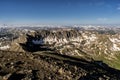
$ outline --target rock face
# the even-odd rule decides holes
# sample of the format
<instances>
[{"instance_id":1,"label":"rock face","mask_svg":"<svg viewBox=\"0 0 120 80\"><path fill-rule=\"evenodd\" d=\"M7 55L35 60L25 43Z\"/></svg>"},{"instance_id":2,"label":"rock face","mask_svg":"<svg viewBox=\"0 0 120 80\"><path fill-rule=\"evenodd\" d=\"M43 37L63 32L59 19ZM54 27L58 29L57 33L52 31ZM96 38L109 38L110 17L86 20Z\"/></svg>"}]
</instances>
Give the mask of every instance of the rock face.
<instances>
[{"instance_id":1,"label":"rock face","mask_svg":"<svg viewBox=\"0 0 120 80\"><path fill-rule=\"evenodd\" d=\"M13 47L10 51L15 49L13 49L15 46L20 47L19 44L20 43L26 43L28 39L33 43L37 45L42 44L48 44L55 48L62 54L76 55L80 55L79 52L81 50L85 52L90 54L91 55L95 55L95 54L99 55L103 54L108 55L116 55L116 53L120 52L120 37L119 33L114 33L114 35L112 31L104 32L106 31L101 32L98 30L88 30L74 29L68 28L62 29L57 28L59 29L54 29L46 30L42 29L34 31L25 29L21 30L12 29L5 31L8 34L4 33L5 34L1 33L2 34L0 40L0 49L3 50L7 49L7 50L12 47ZM16 49L14 50L16 51L20 51L22 50ZM108 59L112 59L116 57L112 57ZM70 50L73 48L75 48L74 50Z\"/></svg>"},{"instance_id":2,"label":"rock face","mask_svg":"<svg viewBox=\"0 0 120 80\"><path fill-rule=\"evenodd\" d=\"M61 52L61 54L64 47L67 48L74 48L71 46L75 46L73 47L78 48L86 52L87 53L96 54L97 52L100 56L101 53L107 54L111 55L110 54L114 55L115 52L120 52L120 35L118 34L113 34L115 35L109 34L101 34L96 31L85 31L73 29L67 29L69 30L65 29L61 30L57 29L59 30L43 30L37 31L32 35L24 35L21 37L17 39L18 44L19 43L24 43L28 41L25 40L29 40L28 42L30 42L37 45L46 44L47 44L51 45L57 49L57 48L62 47L59 50L62 48ZM75 53L78 51L73 52ZM15 43L17 41L13 42ZM64 54L64 51L63 52ZM72 56L72 53L71 54Z\"/></svg>"},{"instance_id":3,"label":"rock face","mask_svg":"<svg viewBox=\"0 0 120 80\"><path fill-rule=\"evenodd\" d=\"M105 64L100 61L88 61L83 59L79 59L67 56L60 55L56 55L53 51L52 56L45 52L41 53L40 52L32 54L30 53L24 53L12 52L0 51L0 62L1 60L0 67L0 76L1 80L119 80L120 78L120 71L113 69L109 67Z\"/></svg>"},{"instance_id":4,"label":"rock face","mask_svg":"<svg viewBox=\"0 0 120 80\"><path fill-rule=\"evenodd\" d=\"M74 47L82 50L86 52L87 53L96 54L96 53L100 55L102 53L110 55L114 55L115 52L120 52L120 35L118 34L113 35L111 34L99 34L98 32L94 31L84 31L72 29L70 30L59 30L61 31L57 30L56 31L52 30L42 30L38 32L36 32L34 37L33 37L31 42L35 44L49 44L55 47L56 49L60 47L63 47L59 49L61 53L63 52L64 54L64 46L66 50L67 47L68 48L74 48L71 46L75 46ZM72 50L76 52L73 53L75 53L78 51ZM72 56L72 53L71 54Z\"/></svg>"},{"instance_id":5,"label":"rock face","mask_svg":"<svg viewBox=\"0 0 120 80\"><path fill-rule=\"evenodd\" d=\"M114 34L109 31L105 33L103 31L102 33L99 31L93 30L95 31L87 30L71 29L67 28L69 29L53 29L47 30L41 29L43 30L37 30L33 32L27 32L26 34L22 34L19 38L13 40L9 47L9 50L12 51L16 51L23 52L27 51L32 52L41 51L41 50L43 51L47 49L50 50L54 50L58 52L60 54L68 55L72 56L83 57L88 57L99 60L103 60L108 64L113 67L118 68L120 69L119 67L120 63L119 64L120 56L120 34L118 33L114 33ZM111 62L112 61L116 64L111 64Z\"/></svg>"}]
</instances>

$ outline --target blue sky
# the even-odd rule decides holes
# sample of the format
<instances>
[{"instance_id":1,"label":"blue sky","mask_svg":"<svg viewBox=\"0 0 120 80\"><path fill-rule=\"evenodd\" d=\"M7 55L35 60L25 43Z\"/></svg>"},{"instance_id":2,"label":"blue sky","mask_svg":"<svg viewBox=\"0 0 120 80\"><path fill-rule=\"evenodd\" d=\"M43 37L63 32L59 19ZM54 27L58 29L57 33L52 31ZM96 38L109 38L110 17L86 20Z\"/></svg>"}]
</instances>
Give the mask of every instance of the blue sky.
<instances>
[{"instance_id":1,"label":"blue sky","mask_svg":"<svg viewBox=\"0 0 120 80\"><path fill-rule=\"evenodd\" d=\"M119 24L120 22L120 0L0 0L0 24Z\"/></svg>"}]
</instances>

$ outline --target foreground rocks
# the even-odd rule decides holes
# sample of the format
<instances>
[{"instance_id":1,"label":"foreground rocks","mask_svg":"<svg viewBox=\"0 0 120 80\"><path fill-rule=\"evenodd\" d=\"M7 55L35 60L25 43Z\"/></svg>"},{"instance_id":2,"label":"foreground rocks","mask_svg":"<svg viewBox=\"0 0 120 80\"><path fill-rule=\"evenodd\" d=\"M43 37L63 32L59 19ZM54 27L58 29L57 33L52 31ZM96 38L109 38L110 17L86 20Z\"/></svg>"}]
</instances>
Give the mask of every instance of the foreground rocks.
<instances>
[{"instance_id":1,"label":"foreground rocks","mask_svg":"<svg viewBox=\"0 0 120 80\"><path fill-rule=\"evenodd\" d=\"M38 52L37 54L33 53L27 53L29 52L24 53L10 52L4 51L0 51L0 80L119 80L120 78L120 71L113 69L104 64L105 65L99 65L99 61L98 63L94 61L89 61L82 59L78 59L67 56L61 55L58 54L58 55L53 54L49 55L44 52L42 54Z\"/></svg>"}]
</instances>

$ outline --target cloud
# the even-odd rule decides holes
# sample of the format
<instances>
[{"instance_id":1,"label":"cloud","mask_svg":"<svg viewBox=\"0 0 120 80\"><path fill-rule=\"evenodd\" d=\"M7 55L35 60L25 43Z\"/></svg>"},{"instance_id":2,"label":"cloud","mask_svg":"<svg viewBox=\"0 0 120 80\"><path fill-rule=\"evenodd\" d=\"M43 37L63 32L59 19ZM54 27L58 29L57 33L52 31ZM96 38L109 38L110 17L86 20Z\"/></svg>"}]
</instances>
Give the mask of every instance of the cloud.
<instances>
[{"instance_id":1,"label":"cloud","mask_svg":"<svg viewBox=\"0 0 120 80\"><path fill-rule=\"evenodd\" d=\"M109 19L105 18L99 18L96 20L101 21L107 21Z\"/></svg>"}]
</instances>

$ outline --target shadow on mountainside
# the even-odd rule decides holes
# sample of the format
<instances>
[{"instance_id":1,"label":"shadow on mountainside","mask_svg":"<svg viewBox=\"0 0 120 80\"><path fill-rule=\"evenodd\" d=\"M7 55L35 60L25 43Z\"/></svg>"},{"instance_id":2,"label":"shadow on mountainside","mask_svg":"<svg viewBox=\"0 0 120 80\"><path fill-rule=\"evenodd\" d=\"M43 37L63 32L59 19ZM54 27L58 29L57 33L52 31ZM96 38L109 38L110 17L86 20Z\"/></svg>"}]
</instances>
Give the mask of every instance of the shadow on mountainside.
<instances>
[{"instance_id":1,"label":"shadow on mountainside","mask_svg":"<svg viewBox=\"0 0 120 80\"><path fill-rule=\"evenodd\" d=\"M60 53L55 51L54 49L50 49L49 46L44 44L44 42L43 37L39 35L40 36L35 36L27 35L27 42L25 43L20 43L20 44L25 51L30 52L38 52L39 53L41 51L45 51L44 54L45 56L45 53L47 57L48 56L51 54L52 56L50 57L54 56L61 59L61 58L64 59L62 58L66 59L70 59L67 61L69 62L69 60L72 60L77 61L79 63L76 63L75 62L76 66L78 64L80 63L79 62L79 61L87 63L89 63L89 60L90 59L92 65L92 63L98 65L98 67L105 69L104 68L107 70L111 69L114 70L114 69L109 67L107 64L103 63L103 61L94 61L94 60L89 58L89 59L85 59L87 60L83 59L77 58L71 56L65 55L60 54ZM42 43L40 44L35 44L31 41L33 40L41 40ZM75 63L70 63L68 64L73 64ZM48 52L51 51L51 53Z\"/></svg>"},{"instance_id":2,"label":"shadow on mountainside","mask_svg":"<svg viewBox=\"0 0 120 80\"><path fill-rule=\"evenodd\" d=\"M21 47L22 45L23 50L30 52L45 51L55 51L51 49L44 45L37 45L33 44L26 42L28 43L22 44L24 43L20 43Z\"/></svg>"},{"instance_id":3,"label":"shadow on mountainside","mask_svg":"<svg viewBox=\"0 0 120 80\"><path fill-rule=\"evenodd\" d=\"M44 41L42 37L40 36L32 37L34 36L27 35L27 42L25 43L20 43L21 47L22 45L23 50L30 52L44 51L55 51L49 48L49 47L44 44ZM36 45L33 41L33 40L36 41Z\"/></svg>"},{"instance_id":4,"label":"shadow on mountainside","mask_svg":"<svg viewBox=\"0 0 120 80\"><path fill-rule=\"evenodd\" d=\"M86 73L85 76L81 76L78 80L96 80L100 79L98 80L110 79L119 80L120 76L120 70L115 69L110 67L106 64L101 61L96 61L92 60L94 61L89 61L82 59L75 58L70 56L58 54L56 53L52 53L52 56L46 55L42 55L42 56L38 54L33 54L36 59L39 59L44 60L49 63L51 64L56 63L56 65L60 67L64 67L64 70L72 70L70 71L74 74L77 74L78 73L79 75L80 71L78 70L77 72L73 70L75 69L71 67L73 66L77 66L76 67L80 68L81 71L82 69L85 70ZM69 67L68 65L69 63Z\"/></svg>"},{"instance_id":5,"label":"shadow on mountainside","mask_svg":"<svg viewBox=\"0 0 120 80\"><path fill-rule=\"evenodd\" d=\"M34 57L34 59L38 60L42 60L52 65L57 66L59 67L57 68L61 68L65 70L65 71L69 71L73 74L77 74L76 76L82 72L81 71L82 69L85 73L83 77L81 73L79 80L99 80L97 79L102 80L111 79L111 78L115 80L119 80L120 78L120 71L110 67L106 64L101 61L95 61L91 59L91 61L86 61L88 60L73 57L65 55L60 54L54 50L50 49L48 46L44 45L44 42L42 38L43 37L38 36L40 37L33 37L28 35L27 40L27 42L23 44L20 44L24 50L28 52L32 52L32 54ZM40 39L42 43L43 41L43 43L39 44L33 44L32 40L38 40ZM73 66L75 66L80 69L79 70L75 72L73 68L71 67ZM42 56L40 52L40 51L47 51L42 53L44 54ZM75 75L73 76L72 74L73 78L72 78L73 80ZM48 52L51 51L51 53ZM44 73L47 74L49 73ZM51 74L53 74L52 72ZM35 52L37 53L34 53Z\"/></svg>"}]
</instances>

